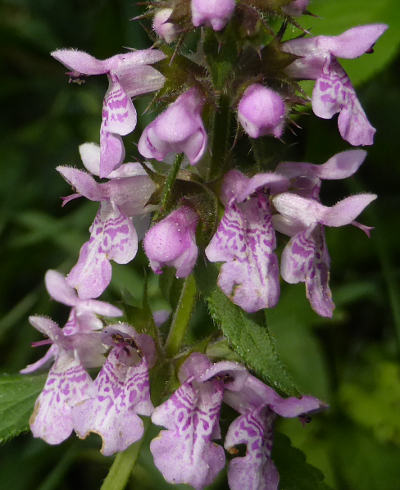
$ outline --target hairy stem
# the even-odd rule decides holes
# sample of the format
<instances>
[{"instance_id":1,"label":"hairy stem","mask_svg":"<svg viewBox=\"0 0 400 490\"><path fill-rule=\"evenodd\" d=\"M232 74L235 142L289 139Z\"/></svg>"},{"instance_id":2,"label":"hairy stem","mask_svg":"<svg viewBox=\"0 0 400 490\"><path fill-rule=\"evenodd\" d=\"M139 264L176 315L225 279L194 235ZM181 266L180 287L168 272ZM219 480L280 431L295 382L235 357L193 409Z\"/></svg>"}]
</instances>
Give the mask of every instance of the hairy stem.
<instances>
[{"instance_id":1,"label":"hairy stem","mask_svg":"<svg viewBox=\"0 0 400 490\"><path fill-rule=\"evenodd\" d=\"M160 218L168 208L169 203L171 195L174 185L178 173L184 157L184 153L179 153L176 157L173 165L169 173L166 181L164 187L159 210L154 214L153 222L157 222Z\"/></svg>"},{"instance_id":2,"label":"hairy stem","mask_svg":"<svg viewBox=\"0 0 400 490\"><path fill-rule=\"evenodd\" d=\"M224 94L220 96L220 102L219 107L216 111L214 116L212 138L212 155L205 180L208 182L214 180L224 173L227 161L230 154L229 147L229 143L231 124L230 98Z\"/></svg>"},{"instance_id":3,"label":"hairy stem","mask_svg":"<svg viewBox=\"0 0 400 490\"><path fill-rule=\"evenodd\" d=\"M133 444L124 451L117 454L105 479L101 487L101 490L123 490L125 487L133 470L138 457L143 439L143 437ZM145 431L149 425L148 421L144 421Z\"/></svg>"},{"instance_id":4,"label":"hairy stem","mask_svg":"<svg viewBox=\"0 0 400 490\"><path fill-rule=\"evenodd\" d=\"M192 274L185 279L180 295L172 320L170 330L166 341L165 348L167 356L172 357L178 353L180 347L187 329L195 302L196 294L196 283Z\"/></svg>"}]
</instances>

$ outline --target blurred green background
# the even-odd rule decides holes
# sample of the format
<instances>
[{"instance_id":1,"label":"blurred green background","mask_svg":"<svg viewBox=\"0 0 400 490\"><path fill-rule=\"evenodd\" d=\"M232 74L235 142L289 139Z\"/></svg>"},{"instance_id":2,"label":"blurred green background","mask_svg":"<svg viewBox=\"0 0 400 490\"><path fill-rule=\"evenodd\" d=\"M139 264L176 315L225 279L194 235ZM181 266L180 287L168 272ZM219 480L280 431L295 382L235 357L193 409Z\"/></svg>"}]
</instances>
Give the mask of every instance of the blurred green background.
<instances>
[{"instance_id":1,"label":"blurred green background","mask_svg":"<svg viewBox=\"0 0 400 490\"><path fill-rule=\"evenodd\" d=\"M304 285L284 287L279 306L266 314L282 357L302 389L327 401L332 406L328 414L316 417L305 429L296 421L281 421L280 430L290 436L293 444L306 452L308 461L323 471L330 487L342 490L395 490L400 488L400 298L398 289L400 236L399 228L400 136L399 132L400 88L400 5L397 0L311 0L310 10L322 18L304 18L301 23L315 34L337 34L354 25L384 21L392 27L377 44L375 55L345 63L368 117L377 130L375 142L357 176L342 182L325 183L323 201L329 205L348 194L362 191L378 193L379 198L362 217L362 222L376 227L370 240L354 227L328 230L327 239L332 261L331 285L337 307L333 320L323 320L312 312L304 297ZM83 85L68 85L63 68L48 55L51 50L63 47L77 47L103 59L119 52L125 47L145 48L152 42L139 22L128 22L144 8L130 0L72 0L57 2L53 0L3 0L0 4L0 67L1 133L0 224L2 265L0 279L0 338L1 372L15 373L39 355L29 344L40 337L28 323L27 316L33 313L47 314L61 322L66 320L67 309L50 301L43 285L43 275L50 267L67 272L75 262L96 209L96 204L77 201L65 208L60 208L60 197L70 192L55 170L57 164L79 165L78 145L86 141L98 141L102 97L106 88L105 77L92 78ZM112 460L98 454L99 440L94 436L83 442L72 438L60 446L51 448L28 433L0 446L0 487L16 490L45 489L99 488ZM297 137L285 136L288 143L282 157L321 164L335 153L350 147L338 136L336 121L320 121L309 112L297 121L302 127ZM117 299L124 288L133 293L141 287L146 260L140 255L129 267L115 267L109 299ZM169 488L152 466L148 452L143 452L129 487L137 489ZM137 154L132 137L127 146L129 161ZM139 119L138 136L148 120L147 116ZM226 488L222 475L215 487ZM137 104L140 113L147 104L143 101ZM199 323L205 310L199 310ZM308 488L287 485L282 488Z\"/></svg>"}]
</instances>

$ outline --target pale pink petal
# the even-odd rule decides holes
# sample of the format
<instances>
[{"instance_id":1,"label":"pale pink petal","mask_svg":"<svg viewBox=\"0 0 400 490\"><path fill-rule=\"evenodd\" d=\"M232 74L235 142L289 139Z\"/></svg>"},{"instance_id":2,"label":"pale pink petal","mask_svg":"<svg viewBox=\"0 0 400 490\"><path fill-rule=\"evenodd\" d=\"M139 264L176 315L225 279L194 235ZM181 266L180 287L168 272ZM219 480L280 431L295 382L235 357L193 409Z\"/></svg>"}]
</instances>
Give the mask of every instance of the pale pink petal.
<instances>
[{"instance_id":1,"label":"pale pink petal","mask_svg":"<svg viewBox=\"0 0 400 490\"><path fill-rule=\"evenodd\" d=\"M53 344L47 351L45 355L42 358L35 362L26 366L25 368L19 371L22 374L29 374L38 370L51 363L58 354L58 349L57 345Z\"/></svg>"},{"instance_id":2,"label":"pale pink petal","mask_svg":"<svg viewBox=\"0 0 400 490\"><path fill-rule=\"evenodd\" d=\"M219 413L222 401L223 392L222 383L218 381L209 382L195 385L193 378L189 378L168 400L154 410L152 417L153 424L162 425L169 430L161 431L157 438L153 439L150 445L155 464L168 482L175 484L186 483L197 489L201 489L210 484L225 465L225 457L223 448L212 442L213 434L220 432L216 429L219 424Z\"/></svg>"},{"instance_id":3,"label":"pale pink petal","mask_svg":"<svg viewBox=\"0 0 400 490\"><path fill-rule=\"evenodd\" d=\"M125 157L125 149L120 135L111 133L104 128L104 124L102 124L100 130L100 146L101 150L100 157L100 177L103 178L108 177L110 173L122 163Z\"/></svg>"},{"instance_id":4,"label":"pale pink petal","mask_svg":"<svg viewBox=\"0 0 400 490\"><path fill-rule=\"evenodd\" d=\"M51 53L51 56L68 68L78 74L93 75L105 74L108 70L107 60L99 60L85 52L73 49L59 49Z\"/></svg>"},{"instance_id":5,"label":"pale pink petal","mask_svg":"<svg viewBox=\"0 0 400 490\"><path fill-rule=\"evenodd\" d=\"M30 420L30 426L34 437L40 437L49 444L59 444L69 437L74 427L72 416L72 410L73 406L78 404L89 394L92 387L92 381L90 377L83 368L79 361L75 359L65 352L61 352L58 358L50 371L45 385L35 404L35 408Z\"/></svg>"},{"instance_id":6,"label":"pale pink petal","mask_svg":"<svg viewBox=\"0 0 400 490\"><path fill-rule=\"evenodd\" d=\"M337 36L320 36L320 48L328 51L338 58L345 58L354 59L370 51L377 40L386 30L388 26L384 24L368 24L370 25L365 25L354 27Z\"/></svg>"},{"instance_id":7,"label":"pale pink petal","mask_svg":"<svg viewBox=\"0 0 400 490\"><path fill-rule=\"evenodd\" d=\"M357 195L351 196L340 201L335 205L329 208L328 208L320 222L328 226L337 227L351 224L364 209L373 201L378 197L374 194L359 194Z\"/></svg>"},{"instance_id":8,"label":"pale pink petal","mask_svg":"<svg viewBox=\"0 0 400 490\"><path fill-rule=\"evenodd\" d=\"M71 186L76 190L78 194L83 196L90 200L95 201L100 201L105 200L106 197L103 190L101 185L96 182L91 175L85 172L75 168L63 166L59 166L55 168Z\"/></svg>"},{"instance_id":9,"label":"pale pink petal","mask_svg":"<svg viewBox=\"0 0 400 490\"><path fill-rule=\"evenodd\" d=\"M281 263L281 274L283 279L287 282L292 283L305 282L306 288L306 294L313 309L320 315L326 317L331 317L333 312L334 307L331 291L329 287L329 270L330 260L325 241L323 226L317 224L294 236L286 246L282 254Z\"/></svg>"},{"instance_id":10,"label":"pale pink petal","mask_svg":"<svg viewBox=\"0 0 400 490\"><path fill-rule=\"evenodd\" d=\"M88 399L74 408L73 417L75 429L80 437L84 438L91 432L99 434L103 442L101 452L107 456L124 450L142 437L144 430L142 421L136 413L144 413L149 416L153 407L150 400L148 369L146 361L140 359L134 348L126 346L113 348L94 383L93 397Z\"/></svg>"},{"instance_id":11,"label":"pale pink petal","mask_svg":"<svg viewBox=\"0 0 400 490\"><path fill-rule=\"evenodd\" d=\"M100 146L95 143L84 143L79 146L79 151L83 164L88 171L93 175L99 176L100 168Z\"/></svg>"},{"instance_id":12,"label":"pale pink petal","mask_svg":"<svg viewBox=\"0 0 400 490\"><path fill-rule=\"evenodd\" d=\"M318 78L317 78L312 97L312 105L313 111L317 116L325 119L329 119L338 112L340 112L338 123L339 125L339 131L343 139L355 146L362 145L372 145L375 130L369 122L362 108L351 83L346 73L336 60L328 57Z\"/></svg>"},{"instance_id":13,"label":"pale pink petal","mask_svg":"<svg viewBox=\"0 0 400 490\"><path fill-rule=\"evenodd\" d=\"M90 239L82 246L78 262L70 272L67 278L68 284L76 288L81 299L91 299L100 296L111 280L111 270L110 259L122 264L128 263L136 254L138 246L137 237L132 221L120 212L118 208L107 202L103 202L90 229L91 233Z\"/></svg>"},{"instance_id":14,"label":"pale pink petal","mask_svg":"<svg viewBox=\"0 0 400 490\"><path fill-rule=\"evenodd\" d=\"M116 76L110 75L109 78L109 86L104 98L102 113L102 122L103 130L123 136L128 134L134 130L137 122L137 114L130 97L126 93Z\"/></svg>"},{"instance_id":15,"label":"pale pink petal","mask_svg":"<svg viewBox=\"0 0 400 490\"><path fill-rule=\"evenodd\" d=\"M228 471L228 479L230 490L278 490L279 474L274 464L271 459L271 454L273 443L273 425L275 417L274 413L264 407L260 407L239 417L233 421L229 428L225 441L225 447L228 451L237 445L245 444L247 448L245 457L234 457L229 464Z\"/></svg>"},{"instance_id":16,"label":"pale pink petal","mask_svg":"<svg viewBox=\"0 0 400 490\"><path fill-rule=\"evenodd\" d=\"M75 306L79 301L76 291L67 283L64 275L54 270L48 270L45 275L45 282L46 288L51 297L57 301L66 305L71 306Z\"/></svg>"},{"instance_id":17,"label":"pale pink petal","mask_svg":"<svg viewBox=\"0 0 400 490\"><path fill-rule=\"evenodd\" d=\"M357 171L367 156L367 152L363 150L349 150L336 154L323 164L319 165L309 163L297 162L281 162L277 167L276 172L285 176L290 179L301 176L311 178L316 177L320 179L331 180L341 179L349 177Z\"/></svg>"},{"instance_id":18,"label":"pale pink petal","mask_svg":"<svg viewBox=\"0 0 400 490\"><path fill-rule=\"evenodd\" d=\"M229 298L248 312L253 312L263 308L272 307L277 303L279 296L279 275L277 258L273 251L276 246L275 233L272 224L270 207L268 201L261 193L240 204L233 203L225 209L225 213L212 240L206 249L206 256L211 261L227 261L221 267L218 279L218 285Z\"/></svg>"}]
</instances>

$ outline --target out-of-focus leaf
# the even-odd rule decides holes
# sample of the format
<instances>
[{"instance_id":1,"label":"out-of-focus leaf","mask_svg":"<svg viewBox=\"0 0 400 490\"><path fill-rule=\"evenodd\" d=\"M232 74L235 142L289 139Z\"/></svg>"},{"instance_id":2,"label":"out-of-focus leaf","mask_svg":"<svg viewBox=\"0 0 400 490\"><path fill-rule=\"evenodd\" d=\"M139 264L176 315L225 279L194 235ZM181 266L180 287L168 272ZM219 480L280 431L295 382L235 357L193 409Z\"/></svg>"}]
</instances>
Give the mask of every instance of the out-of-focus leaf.
<instances>
[{"instance_id":1,"label":"out-of-focus leaf","mask_svg":"<svg viewBox=\"0 0 400 490\"><path fill-rule=\"evenodd\" d=\"M42 389L47 375L32 376L10 375L4 374L0 376L0 442L3 442L15 436L28 429L29 418L33 410L34 402Z\"/></svg>"},{"instance_id":2,"label":"out-of-focus leaf","mask_svg":"<svg viewBox=\"0 0 400 490\"><path fill-rule=\"evenodd\" d=\"M280 482L279 486L280 490L329 490L330 487L324 482L324 476L321 471L307 463L304 453L300 450L292 446L289 438L285 435L277 432L274 438L274 444L272 454L272 458L278 469L280 476Z\"/></svg>"},{"instance_id":3,"label":"out-of-focus leaf","mask_svg":"<svg viewBox=\"0 0 400 490\"><path fill-rule=\"evenodd\" d=\"M400 448L392 444L383 444L376 441L369 431L365 431L355 425L350 424L343 419L340 424L336 424L333 430L326 435L331 439L332 449L332 454L335 459L336 470L341 472L341 488L351 489L374 490L396 490L399 486L399 472Z\"/></svg>"},{"instance_id":4,"label":"out-of-focus leaf","mask_svg":"<svg viewBox=\"0 0 400 490\"><path fill-rule=\"evenodd\" d=\"M26 295L23 299L16 304L6 315L1 318L0 323L0 341L10 328L14 326L26 316L27 316L29 312L37 301L40 293L39 290L34 290Z\"/></svg>"},{"instance_id":5,"label":"out-of-focus leaf","mask_svg":"<svg viewBox=\"0 0 400 490\"><path fill-rule=\"evenodd\" d=\"M400 369L398 365L392 362L387 361L367 367L369 373L368 380L368 386L347 382L341 385L339 394L343 407L352 419L360 425L372 430L377 440L383 442L393 442L400 446L400 419L399 415L400 399Z\"/></svg>"},{"instance_id":6,"label":"out-of-focus leaf","mask_svg":"<svg viewBox=\"0 0 400 490\"><path fill-rule=\"evenodd\" d=\"M248 367L252 369L259 376L276 389L284 394L298 396L299 392L291 376L282 362L275 347L275 343L267 327L258 325L245 314L243 310L235 305L217 288L208 298L208 303L210 312L214 320L221 329L233 348L240 356Z\"/></svg>"},{"instance_id":7,"label":"out-of-focus leaf","mask_svg":"<svg viewBox=\"0 0 400 490\"><path fill-rule=\"evenodd\" d=\"M320 322L320 318L314 313L305 297L304 285L289 285L282 289L280 301L276 308L266 311L267 324L276 341L277 348L283 361L288 367L300 389L306 393L310 393L325 400L329 400L329 384L327 366L319 343L312 330L312 325Z\"/></svg>"}]
</instances>

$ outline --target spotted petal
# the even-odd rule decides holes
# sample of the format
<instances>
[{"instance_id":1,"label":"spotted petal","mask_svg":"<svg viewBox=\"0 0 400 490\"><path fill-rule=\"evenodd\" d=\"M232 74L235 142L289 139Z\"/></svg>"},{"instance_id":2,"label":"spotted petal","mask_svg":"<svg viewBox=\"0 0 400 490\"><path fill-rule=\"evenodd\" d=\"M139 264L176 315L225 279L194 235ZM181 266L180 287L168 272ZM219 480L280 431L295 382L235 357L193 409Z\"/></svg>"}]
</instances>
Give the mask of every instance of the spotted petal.
<instances>
[{"instance_id":1,"label":"spotted petal","mask_svg":"<svg viewBox=\"0 0 400 490\"><path fill-rule=\"evenodd\" d=\"M281 263L281 275L286 282L291 283L305 282L306 286L306 293L312 307L319 315L326 317L331 317L334 307L331 291L329 285L329 273L330 259L325 240L323 225L316 224L297 234L292 238L286 246L282 254Z\"/></svg>"},{"instance_id":2,"label":"spotted petal","mask_svg":"<svg viewBox=\"0 0 400 490\"><path fill-rule=\"evenodd\" d=\"M92 380L78 360L71 356L71 354L62 351L50 371L45 385L35 404L35 408L30 420L30 425L33 435L41 438L50 444L59 444L69 437L73 429L72 408L88 396L92 387Z\"/></svg>"},{"instance_id":3,"label":"spotted petal","mask_svg":"<svg viewBox=\"0 0 400 490\"><path fill-rule=\"evenodd\" d=\"M144 430L143 423L137 413L150 415L153 409L150 398L148 370L147 362L139 357L134 348L127 346L119 346L113 348L94 383L94 397L88 399L75 408L73 415L75 429L79 436L84 438L91 432L99 434L103 441L101 452L107 456L124 450L130 445L141 438Z\"/></svg>"},{"instance_id":4,"label":"spotted petal","mask_svg":"<svg viewBox=\"0 0 400 490\"><path fill-rule=\"evenodd\" d=\"M338 121L339 131L343 139L355 146L362 145L369 145L373 144L373 140L376 130L369 122L347 74L336 60L328 58L324 65L321 73L317 80L313 91L312 100L312 105L313 111L317 116L325 119L329 119L336 113L340 113Z\"/></svg>"},{"instance_id":5,"label":"spotted petal","mask_svg":"<svg viewBox=\"0 0 400 490\"><path fill-rule=\"evenodd\" d=\"M70 272L67 279L69 285L76 288L81 299L89 299L99 297L111 281L111 265L109 259L121 264L128 263L136 255L138 244L136 231L131 220L121 213L117 207L107 202L103 202L90 229L91 233L90 239L82 246L78 262Z\"/></svg>"},{"instance_id":6,"label":"spotted petal","mask_svg":"<svg viewBox=\"0 0 400 490\"><path fill-rule=\"evenodd\" d=\"M219 415L223 394L223 383L217 380L199 384L191 377L183 383L179 389L164 403L156 408L152 416L153 423L166 427L168 430L160 432L159 436L151 442L150 448L153 455L155 464L167 481L174 484L185 483L199 489L210 484L225 464L225 457L223 448L212 442L212 437L219 432Z\"/></svg>"},{"instance_id":7,"label":"spotted petal","mask_svg":"<svg viewBox=\"0 0 400 490\"><path fill-rule=\"evenodd\" d=\"M274 464L271 459L271 455L273 440L273 422L276 416L266 407L260 407L260 408L250 411L234 420L230 426L225 441L225 447L228 451L236 445L243 444L247 445L247 451L245 457L236 457L231 460L228 469L228 479L230 490L275 490L278 488L279 474Z\"/></svg>"},{"instance_id":8,"label":"spotted petal","mask_svg":"<svg viewBox=\"0 0 400 490\"><path fill-rule=\"evenodd\" d=\"M275 233L272 224L270 206L266 197L261 192L256 195L241 204L233 203L226 207L224 216L221 221L215 235L206 249L207 258L211 261L225 261L221 268L218 280L218 284L227 296L231 298L234 303L242 307L246 312L253 312L263 308L274 306L278 301L279 293L278 261L273 251L276 246Z\"/></svg>"}]
</instances>

